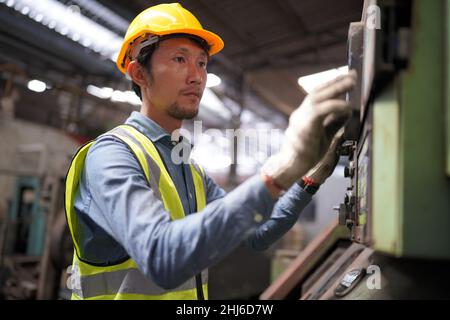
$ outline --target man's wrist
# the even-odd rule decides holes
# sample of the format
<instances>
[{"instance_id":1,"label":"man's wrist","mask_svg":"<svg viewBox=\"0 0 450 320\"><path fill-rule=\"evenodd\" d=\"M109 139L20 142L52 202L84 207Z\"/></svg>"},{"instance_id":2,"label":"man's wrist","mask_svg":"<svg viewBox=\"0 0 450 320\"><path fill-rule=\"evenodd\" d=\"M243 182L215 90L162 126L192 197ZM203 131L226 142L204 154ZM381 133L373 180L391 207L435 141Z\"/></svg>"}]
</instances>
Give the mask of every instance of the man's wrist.
<instances>
[{"instance_id":1,"label":"man's wrist","mask_svg":"<svg viewBox=\"0 0 450 320\"><path fill-rule=\"evenodd\" d=\"M281 196L285 191L285 189L280 185L269 175L264 172L261 172L261 176L265 185L272 196L275 199Z\"/></svg>"}]
</instances>

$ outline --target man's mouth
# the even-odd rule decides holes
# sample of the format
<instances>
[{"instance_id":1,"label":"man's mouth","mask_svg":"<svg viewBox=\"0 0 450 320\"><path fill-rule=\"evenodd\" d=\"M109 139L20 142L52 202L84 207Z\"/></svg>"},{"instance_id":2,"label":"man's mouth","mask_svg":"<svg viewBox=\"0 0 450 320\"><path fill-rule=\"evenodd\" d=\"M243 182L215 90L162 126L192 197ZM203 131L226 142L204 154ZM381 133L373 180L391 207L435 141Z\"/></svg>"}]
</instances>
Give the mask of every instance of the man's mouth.
<instances>
[{"instance_id":1,"label":"man's mouth","mask_svg":"<svg viewBox=\"0 0 450 320\"><path fill-rule=\"evenodd\" d=\"M198 94L196 93L187 93L183 95L190 97L200 98Z\"/></svg>"},{"instance_id":2,"label":"man's mouth","mask_svg":"<svg viewBox=\"0 0 450 320\"><path fill-rule=\"evenodd\" d=\"M187 96L192 98L194 97L200 99L201 97L201 95L199 91L195 90L190 90L192 91L188 91L182 92L182 95Z\"/></svg>"}]
</instances>

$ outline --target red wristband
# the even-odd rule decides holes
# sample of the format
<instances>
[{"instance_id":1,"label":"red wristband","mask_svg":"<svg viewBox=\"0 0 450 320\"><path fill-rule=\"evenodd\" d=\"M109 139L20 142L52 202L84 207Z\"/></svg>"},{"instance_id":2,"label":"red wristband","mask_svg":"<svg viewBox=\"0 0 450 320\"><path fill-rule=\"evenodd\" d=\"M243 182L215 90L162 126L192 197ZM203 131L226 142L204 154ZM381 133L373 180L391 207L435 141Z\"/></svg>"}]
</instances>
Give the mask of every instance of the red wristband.
<instances>
[{"instance_id":1,"label":"red wristband","mask_svg":"<svg viewBox=\"0 0 450 320\"><path fill-rule=\"evenodd\" d=\"M308 177L304 176L303 178L302 176L302 179L305 185L314 186L318 186L318 184L312 179Z\"/></svg>"}]
</instances>

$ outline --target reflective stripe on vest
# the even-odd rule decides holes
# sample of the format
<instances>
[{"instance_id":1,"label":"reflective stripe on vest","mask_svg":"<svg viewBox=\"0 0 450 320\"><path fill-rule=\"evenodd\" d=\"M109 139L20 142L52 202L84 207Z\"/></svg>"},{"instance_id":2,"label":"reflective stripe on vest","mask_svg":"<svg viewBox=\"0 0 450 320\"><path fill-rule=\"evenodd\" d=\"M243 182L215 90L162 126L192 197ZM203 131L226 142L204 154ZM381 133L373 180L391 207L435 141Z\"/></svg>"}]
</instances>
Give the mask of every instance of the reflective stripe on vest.
<instances>
[{"instance_id":1,"label":"reflective stripe on vest","mask_svg":"<svg viewBox=\"0 0 450 320\"><path fill-rule=\"evenodd\" d=\"M119 264L104 266L97 266L80 259L80 230L74 208L74 201L78 191L82 172L88 151L94 142L92 141L80 148L73 159L66 178L65 205L68 224L74 244L74 253L73 264L71 268L70 285L73 293L71 299L197 299L197 288L195 276L180 286L174 289L166 290L160 287L150 279L145 277L131 258ZM173 220L180 219L185 216L182 204L175 186L156 148L148 138L133 127L126 125L122 125L104 134L116 137L125 143L130 149L138 161L150 186L158 198L163 202L165 209L169 212ZM196 196L197 211L201 210L206 206L205 178L203 169L196 164L190 164ZM201 275L202 289L207 300L207 289L208 271L204 270Z\"/></svg>"}]
</instances>

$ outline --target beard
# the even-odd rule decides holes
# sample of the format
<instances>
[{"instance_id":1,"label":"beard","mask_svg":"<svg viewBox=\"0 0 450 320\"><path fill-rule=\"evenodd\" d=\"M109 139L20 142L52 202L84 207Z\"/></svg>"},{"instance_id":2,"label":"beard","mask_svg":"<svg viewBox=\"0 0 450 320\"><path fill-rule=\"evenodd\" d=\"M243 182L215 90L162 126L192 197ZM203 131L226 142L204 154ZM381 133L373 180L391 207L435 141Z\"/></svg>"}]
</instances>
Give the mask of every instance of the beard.
<instances>
[{"instance_id":1,"label":"beard","mask_svg":"<svg viewBox=\"0 0 450 320\"><path fill-rule=\"evenodd\" d=\"M188 120L192 119L197 116L199 110L198 106L196 109L192 110L186 110L177 103L172 103L167 110L167 113L172 117L179 120Z\"/></svg>"}]
</instances>

